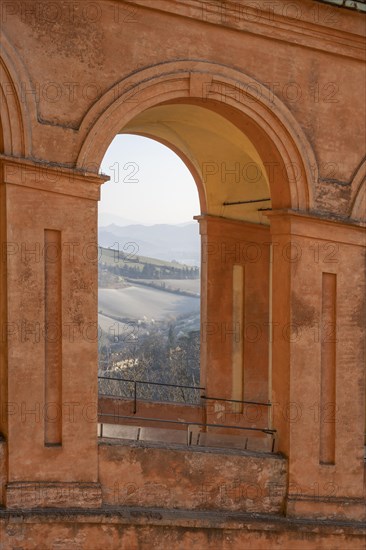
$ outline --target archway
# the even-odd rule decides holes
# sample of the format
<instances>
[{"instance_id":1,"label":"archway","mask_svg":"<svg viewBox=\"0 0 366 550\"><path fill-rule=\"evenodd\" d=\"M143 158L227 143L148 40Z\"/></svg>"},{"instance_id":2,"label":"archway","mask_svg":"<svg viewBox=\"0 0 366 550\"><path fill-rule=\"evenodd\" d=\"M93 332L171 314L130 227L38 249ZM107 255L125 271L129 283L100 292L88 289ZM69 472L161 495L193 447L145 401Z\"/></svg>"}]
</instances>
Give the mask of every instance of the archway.
<instances>
[{"instance_id":1,"label":"archway","mask_svg":"<svg viewBox=\"0 0 366 550\"><path fill-rule=\"evenodd\" d=\"M249 477L256 481L253 466L268 489L281 478L281 498L276 487L274 508L264 492L258 511L348 520L362 518L363 463L360 383L364 380L360 293L363 282L363 234L358 223L364 196L354 180L349 222L339 217L335 197L348 201L350 176L362 153L356 138L329 139L335 126L338 134L346 114L359 130L351 94L344 94L329 108L323 94L319 101L312 101L314 66L313 47L282 16L276 37L249 20L244 32L197 20L198 13L186 8L169 15L146 5L141 7L140 41L127 47L108 8L98 22L97 42L109 35L108 45L99 48L89 33L75 33L75 25L65 25L66 36L78 37L78 49L71 40L61 40L61 47L53 48L55 28L30 25L20 14L8 18L11 49L5 39L3 77L8 95L1 112L4 140L2 163L6 193L6 236L14 243L25 243L25 263L18 252L7 259L7 322L26 319L26 335L13 329L7 354L6 397L15 407L6 411L7 437L0 488L7 508L54 506L100 509L96 522L103 521L104 505L122 505L114 489L116 480L143 482L135 505L183 509L225 509L222 501L202 503L196 499L197 480L214 453L179 451L187 465L180 470L169 450L153 460L144 445L116 445L96 440L97 354L95 323L97 316L97 271L95 256L98 194L104 178L98 175L101 159L114 136L122 131L149 136L174 148L190 167L201 193L202 214L199 218L203 245L203 295L204 323L202 355L205 366L202 381L207 402L203 427L231 429L233 423L253 429L266 426L263 412L266 400L271 398L271 310L276 322L273 367L276 409L273 427L279 431L282 456L266 461L273 475L268 476L260 461L216 458L217 485L226 487ZM342 19L331 32L343 42L328 47L330 27L307 22L310 30L317 27L318 73L325 77L331 53L335 70L355 80L359 29L356 19L350 32L341 40L342 27L353 14ZM302 86L301 102L283 98L288 108L261 82L281 79L288 74ZM320 162L337 159L337 145L341 144L348 153L346 167L335 170L336 180L318 182L315 149ZM139 495L156 485L158 469L163 462L172 497L176 489L185 498L139 500ZM54 104L32 92L39 82L66 91ZM62 342L48 339L47 329L53 320L63 321ZM337 406L337 424L328 422L317 405L330 403ZM161 47L161 29L173 22L175 35ZM341 327L342 342L328 337L327 327ZM229 502L230 510L253 510L246 502ZM286 51L301 57L301 64L287 63ZM51 242L56 250L56 259L43 253ZM25 502L24 495L41 496L41 502ZM176 486L176 472L191 483ZM52 403L61 414L48 415ZM137 461L138 447L147 460ZM52 52L57 70L48 62ZM251 400L256 402L251 410L244 406ZM70 69L77 82L69 82ZM132 532L132 543L141 536ZM274 260L271 277L271 246Z\"/></svg>"},{"instance_id":2,"label":"archway","mask_svg":"<svg viewBox=\"0 0 366 550\"><path fill-rule=\"evenodd\" d=\"M271 397L272 326L271 239L266 211L288 209L306 211L311 207L313 181L317 176L316 163L309 144L289 112L276 98L268 96L264 88L244 75L226 67L186 61L151 68L129 77L114 90L107 93L86 116L79 130L87 132L77 163L78 168L96 171L110 142L117 133L133 133L153 138L171 147L189 167L199 189L202 211L200 221L203 249L201 307L201 385L214 406L206 412L213 423L236 421L254 427L267 427L271 422L266 406ZM245 402L258 402L258 410L249 412ZM226 403L222 408L217 404L220 400Z\"/></svg>"},{"instance_id":3,"label":"archway","mask_svg":"<svg viewBox=\"0 0 366 550\"><path fill-rule=\"evenodd\" d=\"M274 208L289 208L302 211L311 210L313 203L313 187L318 178L317 163L312 149L303 131L287 107L262 84L242 73L226 66L206 62L185 60L185 61L169 62L140 70L119 82L92 106L80 126L80 150L75 164L78 169L97 172L104 154L115 135L129 125L134 118L150 108L170 104L184 104L197 105L222 116L243 132L252 143L260 156L267 172Z\"/></svg>"},{"instance_id":4,"label":"archway","mask_svg":"<svg viewBox=\"0 0 366 550\"><path fill-rule=\"evenodd\" d=\"M201 215L197 218L200 222L202 241L201 330L201 373L200 386L204 392L205 420L208 424L223 424L245 426L256 429L267 428L269 422L267 405L271 395L270 348L269 328L271 311L270 302L270 245L269 224L265 214L272 206L269 176L276 163L266 167L252 141L227 117L215 110L215 103L208 108L197 102L182 102L166 103L152 107L136 116L120 130L120 134L137 134L157 140L173 149L188 166L196 182L201 202ZM254 412L246 403L257 403Z\"/></svg>"},{"instance_id":5,"label":"archway","mask_svg":"<svg viewBox=\"0 0 366 550\"><path fill-rule=\"evenodd\" d=\"M200 196L201 206L202 261L201 324L201 387L205 389L211 406L211 398L262 401L268 401L268 381L270 377L268 370L268 345L266 324L269 319L269 298L260 299L259 294L269 292L269 244L265 248L257 240L269 242L268 222L264 212L271 209L271 197L268 173L259 153L253 143L230 118L223 107L215 103L208 106L196 100L187 102L171 102L149 108L132 119L121 131L148 136L167 144L185 161L195 179ZM230 413L244 412L242 407L234 408L225 404L223 412L209 414L209 420L221 421L224 416L233 422L237 416ZM223 296L221 309L214 304L219 293ZM263 286L255 288L254 281L258 274ZM259 337L251 332L253 328L261 333ZM255 360L257 375L251 365ZM257 416L264 421L265 415L261 413ZM216 369L208 365L221 364ZM244 376L244 362L248 370ZM222 289L222 285L227 286L227 293ZM249 223L242 227L239 221Z\"/></svg>"}]
</instances>

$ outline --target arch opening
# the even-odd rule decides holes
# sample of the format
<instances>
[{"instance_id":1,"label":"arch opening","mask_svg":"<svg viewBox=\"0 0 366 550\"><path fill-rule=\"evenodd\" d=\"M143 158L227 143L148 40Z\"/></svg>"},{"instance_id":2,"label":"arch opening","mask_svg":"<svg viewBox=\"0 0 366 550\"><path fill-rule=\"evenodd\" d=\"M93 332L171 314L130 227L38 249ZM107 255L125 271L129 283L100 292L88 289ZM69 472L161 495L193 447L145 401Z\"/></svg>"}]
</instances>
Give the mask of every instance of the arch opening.
<instances>
[{"instance_id":1,"label":"arch opening","mask_svg":"<svg viewBox=\"0 0 366 550\"><path fill-rule=\"evenodd\" d=\"M197 186L200 202L201 214L198 218L201 236L201 302L200 347L200 401L192 400L197 406L195 411L177 411L167 408L162 414L200 422L204 413L205 423L247 426L260 430L270 424L267 405L271 397L270 348L269 327L271 323L271 275L269 222L265 212L272 209L272 189L282 183L281 195L277 203L289 204L290 198L283 183L284 179L283 163L274 147L270 150L260 143L260 152L254 142L255 126L246 128L237 111L213 102L204 105L199 100L189 101L180 100L164 102L141 111L118 128L117 134L141 136L155 140L167 146L181 158L188 168ZM246 404L251 401L259 403L257 413L249 412ZM262 332L261 338L253 337L253 328ZM206 401L202 403L202 390Z\"/></svg>"},{"instance_id":2,"label":"arch opening","mask_svg":"<svg viewBox=\"0 0 366 550\"><path fill-rule=\"evenodd\" d=\"M196 185L189 170L177 155L169 148L153 139L125 134L115 137L103 160L102 169L112 180L103 187L99 213L99 247L100 252L98 285L99 289L98 320L100 329L99 348L99 389L101 395L111 395L128 399L133 395L134 381L138 381L138 400L197 404L200 395L193 388L199 386L200 296L200 251L198 225L192 218L201 212ZM123 379L122 383L118 382L114 378Z\"/></svg>"},{"instance_id":3,"label":"arch opening","mask_svg":"<svg viewBox=\"0 0 366 550\"><path fill-rule=\"evenodd\" d=\"M312 148L299 124L285 105L275 96L265 93L258 94L258 89L263 89L263 85L243 73L225 66L199 61L186 60L166 63L146 68L126 78L103 96L86 115L80 127L81 144L76 164L77 168L97 171L107 147L114 137L136 117L152 108L168 105L195 105L220 115L239 129L254 145L261 158L266 170L274 209L291 209L305 212L312 208L314 198L314 185L318 178L317 162Z\"/></svg>"}]
</instances>

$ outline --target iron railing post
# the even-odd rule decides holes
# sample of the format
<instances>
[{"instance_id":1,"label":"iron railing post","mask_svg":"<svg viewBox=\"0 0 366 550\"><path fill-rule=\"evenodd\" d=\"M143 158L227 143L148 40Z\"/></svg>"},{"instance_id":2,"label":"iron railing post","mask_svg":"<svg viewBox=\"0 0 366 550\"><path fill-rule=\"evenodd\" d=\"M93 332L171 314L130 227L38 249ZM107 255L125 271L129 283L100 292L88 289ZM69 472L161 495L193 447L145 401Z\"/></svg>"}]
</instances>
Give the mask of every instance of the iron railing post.
<instances>
[{"instance_id":1,"label":"iron railing post","mask_svg":"<svg viewBox=\"0 0 366 550\"><path fill-rule=\"evenodd\" d=\"M134 403L133 414L136 414L137 410L137 383L138 382L134 381Z\"/></svg>"}]
</instances>

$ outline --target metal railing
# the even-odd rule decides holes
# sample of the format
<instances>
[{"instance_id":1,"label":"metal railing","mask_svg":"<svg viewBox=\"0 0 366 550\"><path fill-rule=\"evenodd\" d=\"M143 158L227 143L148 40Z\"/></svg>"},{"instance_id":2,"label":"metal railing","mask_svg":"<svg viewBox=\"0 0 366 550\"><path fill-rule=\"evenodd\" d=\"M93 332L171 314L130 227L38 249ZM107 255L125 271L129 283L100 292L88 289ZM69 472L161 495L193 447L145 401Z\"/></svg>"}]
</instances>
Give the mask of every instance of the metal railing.
<instances>
[{"instance_id":1,"label":"metal railing","mask_svg":"<svg viewBox=\"0 0 366 550\"><path fill-rule=\"evenodd\" d=\"M118 377L98 376L98 380L108 380L122 382L132 383L134 388L133 395L134 409L133 413L136 414L137 410L137 384L148 385L187 389L207 391L205 387L178 384L166 383L142 380L136 380ZM231 399L219 397L208 396L204 395L200 395L200 399L237 403L243 404L263 406L268 407L273 405L269 402L263 402L244 400Z\"/></svg>"},{"instance_id":2,"label":"metal railing","mask_svg":"<svg viewBox=\"0 0 366 550\"><path fill-rule=\"evenodd\" d=\"M206 388L200 386L196 386L139 380L107 376L99 376L98 380L110 380L118 382L133 384L133 411L132 415L117 415L109 413L99 413L99 418L105 418L113 416L114 419L123 420L132 420L142 422L155 422L159 423L192 426L201 426L205 431L207 427L209 428L221 428L245 431L261 432L261 433L272 436L272 453L274 450L276 430L271 428L258 428L250 426L238 426L238 425L188 421L180 420L164 419L153 417L144 417L136 416L137 411L138 391L138 384L170 387L174 388L189 389L202 392L206 392ZM200 393L200 399L204 400L228 402L247 405L253 405L271 407L271 402L265 402L231 399L218 397L206 396L205 393ZM105 395L108 397L112 397L116 398L116 396Z\"/></svg>"},{"instance_id":3,"label":"metal railing","mask_svg":"<svg viewBox=\"0 0 366 550\"><path fill-rule=\"evenodd\" d=\"M137 410L137 390L138 384L148 385L177 388L186 389L201 390L205 391L205 388L197 386L184 385L167 383L157 382L142 380L137 380L115 377L98 376L98 380L109 380L122 382L133 383L133 404L134 402L133 410L133 414L136 414ZM201 398L204 396L200 396Z\"/></svg>"}]
</instances>

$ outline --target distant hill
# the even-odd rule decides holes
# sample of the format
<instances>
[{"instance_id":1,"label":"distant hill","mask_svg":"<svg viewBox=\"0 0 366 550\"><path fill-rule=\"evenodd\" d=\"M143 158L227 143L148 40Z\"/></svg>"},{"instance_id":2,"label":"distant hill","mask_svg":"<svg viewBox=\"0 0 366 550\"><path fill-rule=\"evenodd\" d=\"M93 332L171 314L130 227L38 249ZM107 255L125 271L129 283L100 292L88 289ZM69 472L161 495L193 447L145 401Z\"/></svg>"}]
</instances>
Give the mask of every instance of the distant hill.
<instances>
[{"instance_id":1,"label":"distant hill","mask_svg":"<svg viewBox=\"0 0 366 550\"><path fill-rule=\"evenodd\" d=\"M107 226L99 227L99 245L106 248L118 248L122 250L126 243L137 243L136 251L138 255L151 257L167 261L177 260L177 261L191 265L199 265L200 259L200 246L199 227L197 222L188 222L190 223L177 225L163 224L158 224L150 226L139 224L121 226L113 223Z\"/></svg>"},{"instance_id":2,"label":"distant hill","mask_svg":"<svg viewBox=\"0 0 366 550\"><path fill-rule=\"evenodd\" d=\"M141 222L134 220L125 218L118 215L112 214L111 213L99 212L98 215L98 223L100 227L103 227L111 224L115 224L122 227L123 226L138 224Z\"/></svg>"}]
</instances>

